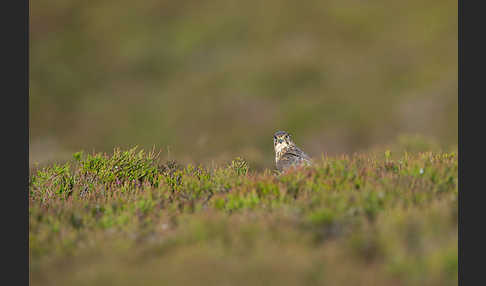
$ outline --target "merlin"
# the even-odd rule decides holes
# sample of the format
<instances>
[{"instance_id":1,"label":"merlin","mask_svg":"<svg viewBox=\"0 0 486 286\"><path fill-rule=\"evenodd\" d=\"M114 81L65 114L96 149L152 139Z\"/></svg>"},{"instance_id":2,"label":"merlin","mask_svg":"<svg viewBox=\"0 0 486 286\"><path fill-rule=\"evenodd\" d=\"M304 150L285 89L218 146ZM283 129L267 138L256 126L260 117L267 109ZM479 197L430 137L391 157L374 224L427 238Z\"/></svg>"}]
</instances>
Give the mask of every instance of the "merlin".
<instances>
[{"instance_id":1,"label":"merlin","mask_svg":"<svg viewBox=\"0 0 486 286\"><path fill-rule=\"evenodd\" d=\"M282 131L278 131L273 135L274 144L276 167L280 172L284 171L293 166L307 165L311 165L311 158L300 149L296 145L293 141L289 133Z\"/></svg>"}]
</instances>

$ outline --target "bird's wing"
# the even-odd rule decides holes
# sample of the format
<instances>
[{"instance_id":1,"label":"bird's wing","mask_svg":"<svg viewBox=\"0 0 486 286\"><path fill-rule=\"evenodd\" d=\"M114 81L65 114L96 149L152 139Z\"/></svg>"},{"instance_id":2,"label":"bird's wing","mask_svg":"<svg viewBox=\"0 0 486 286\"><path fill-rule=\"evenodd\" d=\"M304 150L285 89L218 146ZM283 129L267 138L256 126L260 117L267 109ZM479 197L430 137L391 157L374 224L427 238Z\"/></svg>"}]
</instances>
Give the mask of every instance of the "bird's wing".
<instances>
[{"instance_id":1,"label":"bird's wing","mask_svg":"<svg viewBox=\"0 0 486 286\"><path fill-rule=\"evenodd\" d=\"M277 162L277 167L279 170L283 170L288 168L294 165L300 164L302 161L301 157L291 152L286 152L281 156Z\"/></svg>"},{"instance_id":2,"label":"bird's wing","mask_svg":"<svg viewBox=\"0 0 486 286\"><path fill-rule=\"evenodd\" d=\"M301 150L299 148L299 152L300 151L302 156L304 159L305 160L309 161L309 162L313 160L309 157L311 156L309 156Z\"/></svg>"},{"instance_id":3,"label":"bird's wing","mask_svg":"<svg viewBox=\"0 0 486 286\"><path fill-rule=\"evenodd\" d=\"M288 154L292 156L295 156L305 161L311 162L312 161L310 157L300 149L299 148L295 146L296 147L292 148L285 153Z\"/></svg>"}]
</instances>

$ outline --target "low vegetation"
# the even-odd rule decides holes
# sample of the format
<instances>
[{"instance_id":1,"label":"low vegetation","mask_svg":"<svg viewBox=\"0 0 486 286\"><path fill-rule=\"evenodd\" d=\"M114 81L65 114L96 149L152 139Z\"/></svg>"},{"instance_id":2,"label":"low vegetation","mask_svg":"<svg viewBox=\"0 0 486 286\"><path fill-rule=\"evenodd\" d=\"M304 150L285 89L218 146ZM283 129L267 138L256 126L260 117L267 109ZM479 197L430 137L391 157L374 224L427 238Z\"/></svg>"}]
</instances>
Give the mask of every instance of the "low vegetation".
<instances>
[{"instance_id":1,"label":"low vegetation","mask_svg":"<svg viewBox=\"0 0 486 286\"><path fill-rule=\"evenodd\" d=\"M314 165L279 174L272 170L254 171L243 158L237 158L223 166L205 166L181 165L173 161L162 162L157 153L134 149L116 150L111 154L77 152L70 161L31 170L29 193L29 233L31 285L384 285L457 285L458 255L458 214L457 157L455 153L433 152L393 154L389 151L317 158Z\"/></svg>"}]
</instances>

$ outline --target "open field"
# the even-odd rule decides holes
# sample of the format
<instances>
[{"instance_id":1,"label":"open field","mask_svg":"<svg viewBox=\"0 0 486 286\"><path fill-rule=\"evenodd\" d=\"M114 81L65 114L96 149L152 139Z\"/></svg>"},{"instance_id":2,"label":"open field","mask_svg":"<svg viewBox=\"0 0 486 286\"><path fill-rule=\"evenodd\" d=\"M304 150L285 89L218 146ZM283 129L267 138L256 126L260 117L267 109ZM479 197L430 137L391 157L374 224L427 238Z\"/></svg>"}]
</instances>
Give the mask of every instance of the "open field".
<instances>
[{"instance_id":1,"label":"open field","mask_svg":"<svg viewBox=\"0 0 486 286\"><path fill-rule=\"evenodd\" d=\"M208 166L181 165L163 160L154 153L137 149L117 150L108 154L78 152L68 162L31 169L29 203L30 285L457 285L458 255L458 217L457 154L453 152L403 152L382 150L317 158L314 165L279 175L270 170L256 171L243 159L237 158L227 164Z\"/></svg>"},{"instance_id":2,"label":"open field","mask_svg":"<svg viewBox=\"0 0 486 286\"><path fill-rule=\"evenodd\" d=\"M31 285L441 285L458 285L458 199L457 172L458 112L458 49L457 0L366 1L348 0L291 1L283 0L194 0L98 1L47 0L30 2L29 99L29 240ZM314 166L279 175L274 172L273 133L282 129L292 134L296 144L315 160Z\"/></svg>"}]
</instances>

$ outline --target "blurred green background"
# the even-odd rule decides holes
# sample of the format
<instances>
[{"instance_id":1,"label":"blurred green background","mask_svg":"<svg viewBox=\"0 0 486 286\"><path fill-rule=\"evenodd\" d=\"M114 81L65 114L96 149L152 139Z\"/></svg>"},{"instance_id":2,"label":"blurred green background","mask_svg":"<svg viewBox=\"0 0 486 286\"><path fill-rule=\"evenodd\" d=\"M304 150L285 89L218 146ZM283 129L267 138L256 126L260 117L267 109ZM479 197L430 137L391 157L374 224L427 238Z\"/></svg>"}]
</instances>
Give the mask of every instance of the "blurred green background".
<instances>
[{"instance_id":1,"label":"blurred green background","mask_svg":"<svg viewBox=\"0 0 486 286\"><path fill-rule=\"evenodd\" d=\"M458 145L457 109L458 47L457 1L447 0L373 1L343 0L309 1L255 0L239 1L218 0L158 1L99 0L95 1L48 0L30 2L30 164L69 159L72 153L81 150L111 152L114 147L134 146L161 149L163 157L191 163L219 162L242 156L255 168L274 168L272 136L276 130L286 130L293 134L296 142L311 156L320 157L321 153L334 154L359 151L392 141L402 134L422 134L445 146Z\"/></svg>"}]
</instances>

